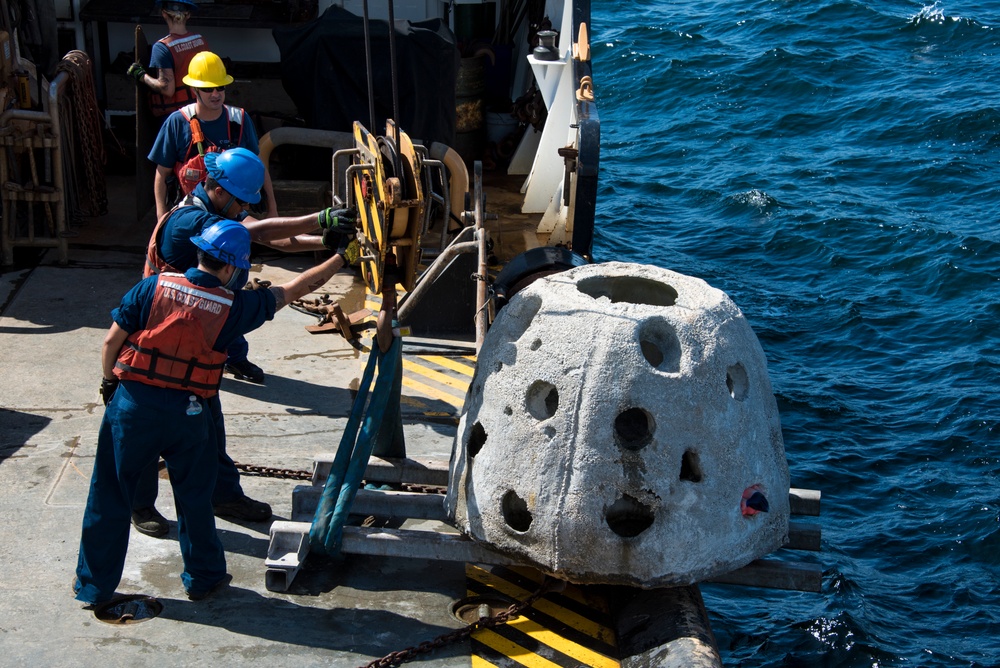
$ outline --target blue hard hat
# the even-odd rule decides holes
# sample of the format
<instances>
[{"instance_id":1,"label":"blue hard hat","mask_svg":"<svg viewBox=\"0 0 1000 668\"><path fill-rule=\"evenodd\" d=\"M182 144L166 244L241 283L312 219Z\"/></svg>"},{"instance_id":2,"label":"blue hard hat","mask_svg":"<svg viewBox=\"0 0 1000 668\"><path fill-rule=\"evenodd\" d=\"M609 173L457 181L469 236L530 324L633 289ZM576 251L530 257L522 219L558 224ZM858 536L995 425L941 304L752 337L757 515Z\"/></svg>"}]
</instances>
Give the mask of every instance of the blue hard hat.
<instances>
[{"instance_id":1,"label":"blue hard hat","mask_svg":"<svg viewBox=\"0 0 1000 668\"><path fill-rule=\"evenodd\" d=\"M260 191L264 183L265 173L264 165L257 155L247 149L241 147L228 150L221 153L209 153L204 156L205 163L208 175L227 191L241 201L255 204L259 202L261 198Z\"/></svg>"},{"instance_id":2,"label":"blue hard hat","mask_svg":"<svg viewBox=\"0 0 1000 668\"><path fill-rule=\"evenodd\" d=\"M251 240L250 232L241 223L226 219L222 219L202 230L202 234L191 238L193 244L218 260L241 269L249 269Z\"/></svg>"}]
</instances>

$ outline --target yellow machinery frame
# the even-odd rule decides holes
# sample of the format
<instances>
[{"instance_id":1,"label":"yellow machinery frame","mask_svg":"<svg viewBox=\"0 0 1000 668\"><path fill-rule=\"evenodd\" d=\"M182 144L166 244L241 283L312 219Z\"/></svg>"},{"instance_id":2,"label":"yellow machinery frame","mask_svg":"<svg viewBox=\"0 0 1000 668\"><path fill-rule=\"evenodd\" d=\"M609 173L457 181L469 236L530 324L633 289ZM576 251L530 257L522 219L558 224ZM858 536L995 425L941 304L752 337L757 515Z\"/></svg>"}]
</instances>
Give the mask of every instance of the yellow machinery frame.
<instances>
[{"instance_id":1,"label":"yellow machinery frame","mask_svg":"<svg viewBox=\"0 0 1000 668\"><path fill-rule=\"evenodd\" d=\"M400 282L405 290L413 290L419 261L420 236L426 203L421 178L423 168L421 155L406 133L397 128L392 119L386 122L386 135L378 138L357 122L352 126L357 151L353 159L356 169L352 171L351 186L358 211L362 276L368 288L377 295L382 291L387 254L394 253L400 272ZM394 173L398 167L401 174Z\"/></svg>"}]
</instances>

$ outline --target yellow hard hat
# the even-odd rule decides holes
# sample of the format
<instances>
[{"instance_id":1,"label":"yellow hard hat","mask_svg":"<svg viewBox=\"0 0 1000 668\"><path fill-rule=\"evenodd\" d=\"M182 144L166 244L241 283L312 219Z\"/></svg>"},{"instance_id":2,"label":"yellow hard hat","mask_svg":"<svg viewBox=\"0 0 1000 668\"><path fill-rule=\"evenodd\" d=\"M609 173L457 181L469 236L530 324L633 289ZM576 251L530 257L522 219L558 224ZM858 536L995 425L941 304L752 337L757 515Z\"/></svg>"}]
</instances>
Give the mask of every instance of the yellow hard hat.
<instances>
[{"instance_id":1,"label":"yellow hard hat","mask_svg":"<svg viewBox=\"0 0 1000 668\"><path fill-rule=\"evenodd\" d=\"M184 84L198 88L210 88L230 85L234 81L233 77L227 74L224 64L219 56L211 52L203 51L195 55L191 60L189 65L188 74L184 76L182 80Z\"/></svg>"}]
</instances>

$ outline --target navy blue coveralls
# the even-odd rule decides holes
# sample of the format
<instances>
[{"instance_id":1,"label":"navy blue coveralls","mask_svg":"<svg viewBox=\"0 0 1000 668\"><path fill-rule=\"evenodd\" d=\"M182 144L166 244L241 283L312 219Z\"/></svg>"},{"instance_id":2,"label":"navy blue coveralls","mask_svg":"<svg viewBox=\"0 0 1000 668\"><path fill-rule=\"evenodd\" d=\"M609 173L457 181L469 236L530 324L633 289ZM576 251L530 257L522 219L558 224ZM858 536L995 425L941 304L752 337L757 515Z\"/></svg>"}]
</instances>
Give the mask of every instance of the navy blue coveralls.
<instances>
[{"instance_id":1,"label":"navy blue coveralls","mask_svg":"<svg viewBox=\"0 0 1000 668\"><path fill-rule=\"evenodd\" d=\"M174 212L165 224L159 244L160 255L167 263L181 272L197 266L197 249L190 239L221 219L203 186L199 184L191 193L205 204L205 209L195 206L181 207ZM226 451L226 436L221 404L217 395L208 401L208 408L215 426L218 449L218 476L212 503L219 505L241 498L244 494L240 481L239 471ZM155 461L141 476L135 495L133 508L140 509L153 507L158 494L158 467ZM229 343L225 349L231 361L246 359L249 345L242 333L229 339Z\"/></svg>"},{"instance_id":2,"label":"navy blue coveralls","mask_svg":"<svg viewBox=\"0 0 1000 668\"><path fill-rule=\"evenodd\" d=\"M203 409L198 415L187 415L191 393L123 380L106 408L99 433L97 452L83 522L75 588L77 599L92 604L111 600L120 581L127 552L133 502L140 475L162 456L166 462L177 510L179 541L184 564L181 580L187 592L204 593L216 585L226 574L225 556L216 532L211 496L216 485L218 451L214 411L210 410L213 400L198 399ZM276 300L269 290L235 291L229 315L213 348L222 352L233 338L253 330L274 317ZM113 320L130 335L146 325L159 275L142 280L124 296L119 307L112 311ZM200 287L218 287L219 279L195 268L184 273L188 280Z\"/></svg>"}]
</instances>

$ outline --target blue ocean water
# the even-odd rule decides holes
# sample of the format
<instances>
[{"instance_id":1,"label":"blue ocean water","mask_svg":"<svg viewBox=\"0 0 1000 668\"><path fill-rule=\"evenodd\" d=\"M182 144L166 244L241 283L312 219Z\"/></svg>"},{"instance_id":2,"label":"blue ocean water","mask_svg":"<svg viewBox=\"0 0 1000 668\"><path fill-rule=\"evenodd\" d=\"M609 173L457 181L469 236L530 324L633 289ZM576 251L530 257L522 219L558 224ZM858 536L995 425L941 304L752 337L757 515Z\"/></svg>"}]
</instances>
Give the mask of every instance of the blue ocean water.
<instances>
[{"instance_id":1,"label":"blue ocean water","mask_svg":"<svg viewBox=\"0 0 1000 668\"><path fill-rule=\"evenodd\" d=\"M726 666L1000 666L1000 196L1000 3L994 2L720 1L594 0L592 35L595 81L603 129L596 257L650 263L702 278L732 296L761 339L778 402L793 486L822 490L824 589L818 594L707 586L703 590Z\"/></svg>"}]
</instances>

